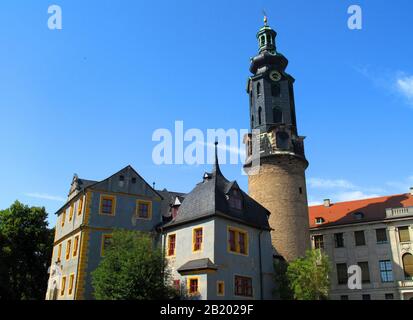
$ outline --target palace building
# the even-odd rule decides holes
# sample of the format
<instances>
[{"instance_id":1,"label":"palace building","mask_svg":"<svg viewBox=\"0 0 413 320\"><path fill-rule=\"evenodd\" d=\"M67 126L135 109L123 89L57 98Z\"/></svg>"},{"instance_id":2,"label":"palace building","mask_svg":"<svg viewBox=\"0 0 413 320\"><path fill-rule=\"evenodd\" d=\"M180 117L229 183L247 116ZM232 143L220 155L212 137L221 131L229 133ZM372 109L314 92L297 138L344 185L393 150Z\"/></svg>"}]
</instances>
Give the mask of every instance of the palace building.
<instances>
[{"instance_id":1,"label":"palace building","mask_svg":"<svg viewBox=\"0 0 413 320\"><path fill-rule=\"evenodd\" d=\"M147 183L130 165L100 182L82 179L75 175L73 179L66 204L56 212L57 218L51 266L51 272L46 299L54 300L93 299L93 289L91 283L91 272L96 269L104 254L106 246L110 244L111 234L115 228L152 232L162 222L161 209L162 196Z\"/></svg>"},{"instance_id":2,"label":"palace building","mask_svg":"<svg viewBox=\"0 0 413 320\"><path fill-rule=\"evenodd\" d=\"M236 181L228 181L223 175L220 169L216 149L216 161L211 173L205 173L200 183L187 195L166 190L158 191L154 189L130 166L99 182L81 179L74 175L67 203L57 211L57 221L49 284L46 299L53 300L71 300L94 299L90 273L97 268L111 239L114 229L122 229L148 232L152 234L155 242L162 247L172 272L174 284L178 290L184 290L192 299L272 299L274 289L273 276L273 252L268 221L269 212L240 189Z\"/></svg>"},{"instance_id":3,"label":"palace building","mask_svg":"<svg viewBox=\"0 0 413 320\"><path fill-rule=\"evenodd\" d=\"M313 206L309 208L309 220L313 248L323 249L329 257L332 264L330 299L381 300L390 299L413 300L413 188L408 193L362 200L333 203L327 198L323 205ZM362 289L348 289L348 267L352 265L358 265L362 270Z\"/></svg>"}]
</instances>

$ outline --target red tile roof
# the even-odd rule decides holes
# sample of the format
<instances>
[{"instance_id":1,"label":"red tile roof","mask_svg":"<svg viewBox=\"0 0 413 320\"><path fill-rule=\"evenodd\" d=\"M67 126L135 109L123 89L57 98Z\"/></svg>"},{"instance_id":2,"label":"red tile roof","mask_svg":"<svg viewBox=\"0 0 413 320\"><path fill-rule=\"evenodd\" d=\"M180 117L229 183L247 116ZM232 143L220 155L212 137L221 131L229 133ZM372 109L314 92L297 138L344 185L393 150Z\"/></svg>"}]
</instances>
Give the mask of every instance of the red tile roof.
<instances>
[{"instance_id":1,"label":"red tile roof","mask_svg":"<svg viewBox=\"0 0 413 320\"><path fill-rule=\"evenodd\" d=\"M332 203L330 207L326 207L322 205L313 206L309 207L309 218L310 228L330 226L369 221L383 220L386 216L386 208L413 207L413 196L409 194L399 194L397 195L386 196L360 200ZM363 215L363 219L358 219L353 215L360 211ZM323 218L324 222L320 224L315 223L316 218Z\"/></svg>"}]
</instances>

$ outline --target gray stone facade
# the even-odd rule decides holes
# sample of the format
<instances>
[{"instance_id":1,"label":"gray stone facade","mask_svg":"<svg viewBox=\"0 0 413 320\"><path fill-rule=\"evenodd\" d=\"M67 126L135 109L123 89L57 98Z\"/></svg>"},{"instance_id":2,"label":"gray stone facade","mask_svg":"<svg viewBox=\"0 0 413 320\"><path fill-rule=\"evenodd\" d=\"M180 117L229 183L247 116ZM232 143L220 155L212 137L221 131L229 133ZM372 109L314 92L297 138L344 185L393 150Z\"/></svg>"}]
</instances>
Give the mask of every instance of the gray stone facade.
<instances>
[{"instance_id":1,"label":"gray stone facade","mask_svg":"<svg viewBox=\"0 0 413 320\"><path fill-rule=\"evenodd\" d=\"M109 240L114 229L122 229L151 232L162 222L161 207L162 197L136 173L132 167L128 166L110 177L100 182L94 182L88 181L87 185L82 184L82 180L75 175L67 203L57 211L57 219L51 268L54 272L51 277L45 299L69 300L78 299L93 299L93 289L91 283L91 272L96 269L104 253L104 246L105 240ZM138 217L138 203L146 203L149 209L147 218ZM103 205L104 199L111 199L111 212L104 212Z\"/></svg>"}]
</instances>

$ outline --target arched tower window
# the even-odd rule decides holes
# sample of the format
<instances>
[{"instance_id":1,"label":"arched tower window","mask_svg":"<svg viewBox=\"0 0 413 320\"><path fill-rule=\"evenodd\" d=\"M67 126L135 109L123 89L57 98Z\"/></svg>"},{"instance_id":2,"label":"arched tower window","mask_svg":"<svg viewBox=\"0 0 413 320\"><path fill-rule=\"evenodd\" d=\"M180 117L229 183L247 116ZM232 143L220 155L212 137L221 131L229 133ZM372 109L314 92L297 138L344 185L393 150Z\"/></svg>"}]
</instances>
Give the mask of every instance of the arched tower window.
<instances>
[{"instance_id":1,"label":"arched tower window","mask_svg":"<svg viewBox=\"0 0 413 320\"><path fill-rule=\"evenodd\" d=\"M282 123L283 121L283 115L281 109L277 107L273 107L273 111L272 109L273 115L273 123Z\"/></svg>"},{"instance_id":2,"label":"arched tower window","mask_svg":"<svg viewBox=\"0 0 413 320\"><path fill-rule=\"evenodd\" d=\"M403 263L403 267L406 279L413 279L413 255L407 253L402 257Z\"/></svg>"},{"instance_id":3,"label":"arched tower window","mask_svg":"<svg viewBox=\"0 0 413 320\"><path fill-rule=\"evenodd\" d=\"M261 93L261 85L259 81L257 84L256 91L257 91L257 95L258 97Z\"/></svg>"},{"instance_id":4,"label":"arched tower window","mask_svg":"<svg viewBox=\"0 0 413 320\"><path fill-rule=\"evenodd\" d=\"M262 109L263 108L259 107L258 112L258 122L260 126L262 123Z\"/></svg>"}]
</instances>

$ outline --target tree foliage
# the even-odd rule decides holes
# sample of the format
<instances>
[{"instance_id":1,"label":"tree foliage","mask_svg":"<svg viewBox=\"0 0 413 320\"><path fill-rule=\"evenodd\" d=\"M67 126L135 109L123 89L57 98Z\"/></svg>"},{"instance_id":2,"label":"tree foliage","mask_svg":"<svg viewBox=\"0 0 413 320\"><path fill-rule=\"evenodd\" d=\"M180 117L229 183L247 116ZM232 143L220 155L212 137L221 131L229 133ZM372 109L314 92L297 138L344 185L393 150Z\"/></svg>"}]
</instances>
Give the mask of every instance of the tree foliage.
<instances>
[{"instance_id":1,"label":"tree foliage","mask_svg":"<svg viewBox=\"0 0 413 320\"><path fill-rule=\"evenodd\" d=\"M141 232L131 231L116 230L113 235L112 242L108 249L105 250L105 255L96 270L92 272L92 283L96 299L109 300L140 300L163 299L170 298L173 294L173 290L167 285L170 279L170 275L167 268L167 263L160 248L156 247L152 238L149 234Z\"/></svg>"},{"instance_id":2,"label":"tree foliage","mask_svg":"<svg viewBox=\"0 0 413 320\"><path fill-rule=\"evenodd\" d=\"M276 299L285 300L292 300L294 297L293 293L290 287L290 283L287 275L288 267L288 263L284 260L279 259L275 259L274 261L274 265L275 279L276 288L274 293L276 297Z\"/></svg>"},{"instance_id":3,"label":"tree foliage","mask_svg":"<svg viewBox=\"0 0 413 320\"><path fill-rule=\"evenodd\" d=\"M0 211L0 299L21 300L35 299L36 300L44 299L47 288L48 276L48 268L50 264L53 245L54 230L48 229L47 216L45 208L33 207L29 207L17 201L10 208Z\"/></svg>"},{"instance_id":4,"label":"tree foliage","mask_svg":"<svg viewBox=\"0 0 413 320\"><path fill-rule=\"evenodd\" d=\"M329 273L331 268L328 256L322 250L316 249L318 250L308 250L305 258L300 258L290 263L288 267L287 274L291 289L294 295L294 298L298 300L324 300L328 298L330 286Z\"/></svg>"}]
</instances>

